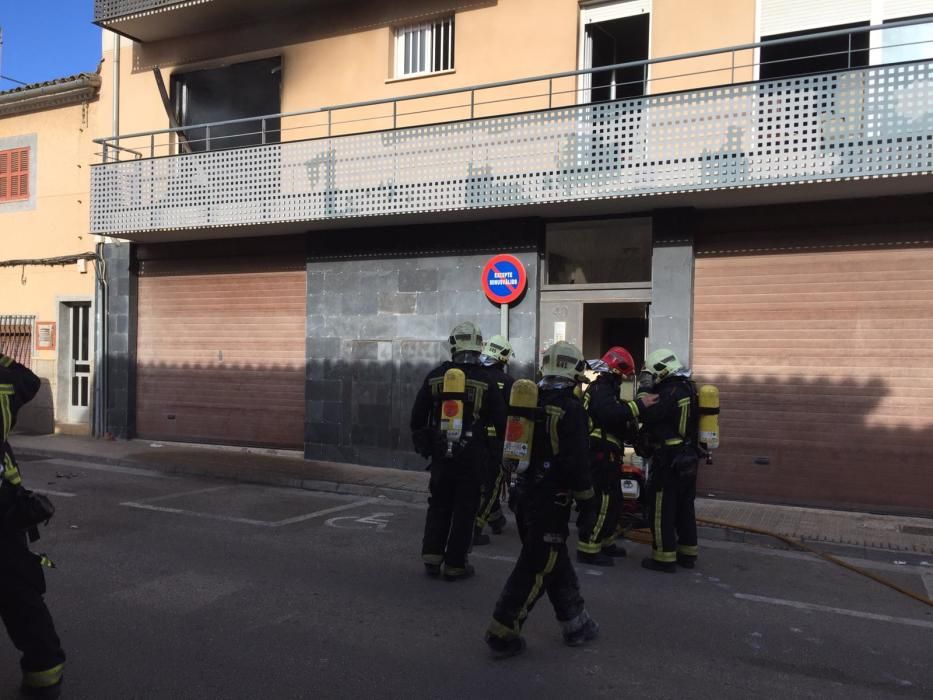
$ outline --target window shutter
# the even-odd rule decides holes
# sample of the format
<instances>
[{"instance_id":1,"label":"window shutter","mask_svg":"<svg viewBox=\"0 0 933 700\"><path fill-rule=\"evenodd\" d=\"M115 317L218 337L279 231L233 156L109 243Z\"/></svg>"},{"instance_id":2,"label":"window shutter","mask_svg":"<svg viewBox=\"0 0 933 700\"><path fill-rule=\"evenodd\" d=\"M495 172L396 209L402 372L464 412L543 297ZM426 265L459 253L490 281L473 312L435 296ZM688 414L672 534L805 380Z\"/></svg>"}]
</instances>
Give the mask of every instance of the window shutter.
<instances>
[{"instance_id":1,"label":"window shutter","mask_svg":"<svg viewBox=\"0 0 933 700\"><path fill-rule=\"evenodd\" d=\"M9 190L10 173L9 175L10 151L0 152L0 201L4 201L10 197Z\"/></svg>"},{"instance_id":2,"label":"window shutter","mask_svg":"<svg viewBox=\"0 0 933 700\"><path fill-rule=\"evenodd\" d=\"M870 21L872 13L872 0L762 0L760 7L761 16L760 27L761 37L822 28L866 21Z\"/></svg>"},{"instance_id":3,"label":"window shutter","mask_svg":"<svg viewBox=\"0 0 933 700\"><path fill-rule=\"evenodd\" d=\"M0 152L0 201L7 201L21 199L27 199L29 195L29 160L30 156L28 148L19 148Z\"/></svg>"}]
</instances>

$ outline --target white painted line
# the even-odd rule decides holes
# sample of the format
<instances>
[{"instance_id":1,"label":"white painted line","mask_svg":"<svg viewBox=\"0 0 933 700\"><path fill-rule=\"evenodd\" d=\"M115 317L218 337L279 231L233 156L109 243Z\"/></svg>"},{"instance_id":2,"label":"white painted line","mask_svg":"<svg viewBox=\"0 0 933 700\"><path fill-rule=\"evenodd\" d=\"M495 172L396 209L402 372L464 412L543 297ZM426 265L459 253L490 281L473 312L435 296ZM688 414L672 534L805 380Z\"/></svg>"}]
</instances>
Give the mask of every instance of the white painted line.
<instances>
[{"instance_id":1,"label":"white painted line","mask_svg":"<svg viewBox=\"0 0 933 700\"><path fill-rule=\"evenodd\" d=\"M933 572L926 571L921 574L922 580L927 593L927 597L931 600L933 600Z\"/></svg>"},{"instance_id":2,"label":"white painted line","mask_svg":"<svg viewBox=\"0 0 933 700\"><path fill-rule=\"evenodd\" d=\"M159 496L135 501L135 503L145 504L189 496L216 492L228 489L235 488L237 484L227 484L229 485L211 487Z\"/></svg>"},{"instance_id":3,"label":"white painted line","mask_svg":"<svg viewBox=\"0 0 933 700\"><path fill-rule=\"evenodd\" d=\"M75 460L57 459L53 459L40 464L58 467L67 467L71 469L80 470L100 471L152 478L163 479L176 479L177 477L156 471L136 468L113 465L108 465L91 462L87 462Z\"/></svg>"},{"instance_id":4,"label":"white painted line","mask_svg":"<svg viewBox=\"0 0 933 700\"><path fill-rule=\"evenodd\" d=\"M64 492L47 489L39 488L31 488L30 490L38 493L58 497L64 497L68 498L77 496L74 493Z\"/></svg>"},{"instance_id":5,"label":"white painted line","mask_svg":"<svg viewBox=\"0 0 933 700\"><path fill-rule=\"evenodd\" d=\"M122 502L121 506L138 509L166 513L184 515L195 517L267 527L275 526L272 522L259 520L199 512L181 509L159 506L135 502Z\"/></svg>"},{"instance_id":6,"label":"white painted line","mask_svg":"<svg viewBox=\"0 0 933 700\"><path fill-rule=\"evenodd\" d=\"M340 506L336 506L311 513L298 516L282 520L268 523L272 527L280 527L301 522L325 515L351 509L380 501L376 498L367 498Z\"/></svg>"},{"instance_id":7,"label":"white painted line","mask_svg":"<svg viewBox=\"0 0 933 700\"><path fill-rule=\"evenodd\" d=\"M119 503L121 506L143 510L196 517L215 520L245 524L263 527L275 528L300 522L332 513L358 507L369 504L378 499L368 498L350 503L278 521L269 521L208 513L197 511L153 505L141 501Z\"/></svg>"},{"instance_id":8,"label":"white painted line","mask_svg":"<svg viewBox=\"0 0 933 700\"><path fill-rule=\"evenodd\" d=\"M853 617L865 619L918 627L933 629L933 621L917 620L918 619L895 617L881 614L864 612L822 605L749 594L735 593L733 597L743 600L795 608L808 611L826 612Z\"/></svg>"}]
</instances>

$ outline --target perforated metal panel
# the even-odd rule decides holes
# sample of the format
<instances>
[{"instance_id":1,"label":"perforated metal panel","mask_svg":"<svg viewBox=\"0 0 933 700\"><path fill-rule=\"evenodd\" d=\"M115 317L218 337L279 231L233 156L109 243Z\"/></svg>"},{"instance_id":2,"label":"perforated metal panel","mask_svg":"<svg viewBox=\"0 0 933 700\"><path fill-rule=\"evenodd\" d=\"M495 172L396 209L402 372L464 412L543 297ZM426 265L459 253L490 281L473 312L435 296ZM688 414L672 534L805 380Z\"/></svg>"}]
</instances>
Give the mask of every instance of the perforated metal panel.
<instances>
[{"instance_id":1,"label":"perforated metal panel","mask_svg":"<svg viewBox=\"0 0 933 700\"><path fill-rule=\"evenodd\" d=\"M98 165L92 171L92 232L102 234L364 217L380 215L496 207L822 181L885 177L933 172L933 63L925 62L765 82L376 133Z\"/></svg>"},{"instance_id":2,"label":"perforated metal panel","mask_svg":"<svg viewBox=\"0 0 933 700\"><path fill-rule=\"evenodd\" d=\"M95 0L94 7L94 22L101 22L177 5L187 5L198 4L212 0Z\"/></svg>"}]
</instances>

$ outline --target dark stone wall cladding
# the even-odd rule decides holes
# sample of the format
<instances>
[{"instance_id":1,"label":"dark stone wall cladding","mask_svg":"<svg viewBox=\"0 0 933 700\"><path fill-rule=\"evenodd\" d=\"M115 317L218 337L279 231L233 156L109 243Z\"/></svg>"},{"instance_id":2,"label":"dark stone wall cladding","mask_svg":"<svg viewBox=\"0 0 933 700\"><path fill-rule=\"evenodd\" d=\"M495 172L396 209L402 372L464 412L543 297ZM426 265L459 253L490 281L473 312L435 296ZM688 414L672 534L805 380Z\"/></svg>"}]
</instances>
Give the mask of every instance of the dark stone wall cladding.
<instances>
[{"instance_id":1,"label":"dark stone wall cladding","mask_svg":"<svg viewBox=\"0 0 933 700\"><path fill-rule=\"evenodd\" d=\"M108 243L102 249L106 265L107 301L107 392L104 422L104 430L117 438L131 438L135 400L135 390L133 368L135 361L135 337L136 281L132 271L131 244L120 241Z\"/></svg>"},{"instance_id":2,"label":"dark stone wall cladding","mask_svg":"<svg viewBox=\"0 0 933 700\"><path fill-rule=\"evenodd\" d=\"M500 309L485 298L480 283L481 270L491 255L496 252L413 255L409 257L377 257L362 259L311 259L308 265L307 388L305 451L308 458L417 469L423 468L426 462L412 452L408 425L413 399L427 372L449 356L447 340L452 327L468 319L478 324L485 338L500 332ZM521 302L510 310L510 336L517 356L511 372L518 377L532 377L535 363L538 255L533 250L509 251L522 261L528 273L528 290Z\"/></svg>"}]
</instances>

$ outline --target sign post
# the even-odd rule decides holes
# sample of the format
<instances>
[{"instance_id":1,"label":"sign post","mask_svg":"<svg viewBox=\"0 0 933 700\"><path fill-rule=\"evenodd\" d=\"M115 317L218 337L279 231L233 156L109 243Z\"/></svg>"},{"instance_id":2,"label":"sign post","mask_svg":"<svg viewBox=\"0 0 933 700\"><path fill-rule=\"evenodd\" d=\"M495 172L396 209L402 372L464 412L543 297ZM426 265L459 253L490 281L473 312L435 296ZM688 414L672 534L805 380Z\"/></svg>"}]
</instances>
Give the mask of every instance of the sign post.
<instances>
[{"instance_id":1,"label":"sign post","mask_svg":"<svg viewBox=\"0 0 933 700\"><path fill-rule=\"evenodd\" d=\"M481 281L486 295L491 302L499 304L500 308L500 332L504 337L509 338L509 306L521 297L527 287L527 276L523 263L512 255L503 254L495 256L488 261L483 270Z\"/></svg>"}]
</instances>

